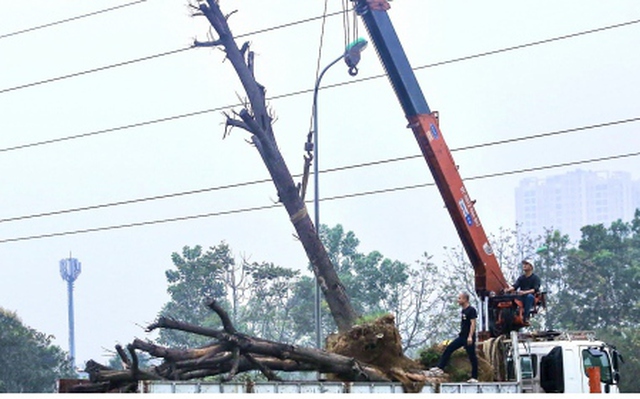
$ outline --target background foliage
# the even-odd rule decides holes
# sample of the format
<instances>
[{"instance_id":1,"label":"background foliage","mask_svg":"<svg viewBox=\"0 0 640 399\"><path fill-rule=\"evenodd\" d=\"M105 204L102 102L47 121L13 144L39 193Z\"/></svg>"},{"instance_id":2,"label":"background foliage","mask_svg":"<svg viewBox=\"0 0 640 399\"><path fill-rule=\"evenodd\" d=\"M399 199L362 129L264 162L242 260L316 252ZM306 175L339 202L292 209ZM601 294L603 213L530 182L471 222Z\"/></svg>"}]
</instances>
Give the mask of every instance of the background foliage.
<instances>
[{"instance_id":1,"label":"background foliage","mask_svg":"<svg viewBox=\"0 0 640 399\"><path fill-rule=\"evenodd\" d=\"M533 328L564 330L595 330L598 336L618 346L626 360L622 370L621 389L626 392L640 392L640 381L632 377L640 371L640 300L637 294L640 288L640 210L630 222L616 221L609 226L591 225L582 228L582 238L575 244L559 231L549 230L541 237L532 237L519 233L518 229L503 229L489 238L508 281L513 282L521 272L521 259L533 258L536 264L535 273L541 277L543 290L547 292L548 308L532 320ZM237 326L246 333L284 342L313 345L315 331L313 310L315 282L310 273L265 262L250 262L245 259L236 259L228 245L224 242L203 252L200 246L183 248L182 254L173 253L174 268L166 272L171 301L164 306L161 313L186 321L216 327L219 320L201 304L206 297L215 297L224 302ZM476 303L473 269L461 247L445 248L445 259L438 265L427 252L412 264L386 258L380 251L361 252L356 234L338 225L331 227L322 225L321 237L356 310L364 316L385 313L393 313L402 336L406 354L416 357L418 350L452 337L457 333L459 309L455 301L458 292L465 291L472 295L472 303ZM172 346L201 345L206 342L174 332L161 332L160 342ZM336 330L327 307L323 302L322 330L324 336Z\"/></svg>"},{"instance_id":2,"label":"background foliage","mask_svg":"<svg viewBox=\"0 0 640 399\"><path fill-rule=\"evenodd\" d=\"M54 392L57 378L67 378L75 375L67 354L60 347L50 344L53 337L24 325L15 313L0 308L0 393L41 393Z\"/></svg>"}]
</instances>

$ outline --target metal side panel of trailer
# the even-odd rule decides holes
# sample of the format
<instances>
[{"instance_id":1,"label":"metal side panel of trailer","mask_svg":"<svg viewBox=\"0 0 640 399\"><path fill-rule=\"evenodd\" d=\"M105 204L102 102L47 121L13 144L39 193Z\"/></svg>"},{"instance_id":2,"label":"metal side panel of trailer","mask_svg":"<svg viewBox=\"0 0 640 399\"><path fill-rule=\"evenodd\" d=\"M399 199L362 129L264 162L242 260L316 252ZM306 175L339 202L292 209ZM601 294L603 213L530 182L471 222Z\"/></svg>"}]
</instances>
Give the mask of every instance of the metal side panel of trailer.
<instances>
[{"instance_id":1,"label":"metal side panel of trailer","mask_svg":"<svg viewBox=\"0 0 640 399\"><path fill-rule=\"evenodd\" d=\"M256 393L260 394L269 393L351 393L361 394L366 393L384 394L403 393L402 385L398 383L352 383L330 382L273 382L243 383L226 383L204 382L140 381L139 392L157 394L180 393L205 393L209 394L222 393ZM421 393L435 393L437 389L432 385L428 384L423 387Z\"/></svg>"},{"instance_id":2,"label":"metal side panel of trailer","mask_svg":"<svg viewBox=\"0 0 640 399\"><path fill-rule=\"evenodd\" d=\"M247 393L247 385L244 383L227 383L191 382L185 382L181 381L177 382L169 381L140 381L138 390L140 393L163 394L202 393L206 393L210 394L217 393Z\"/></svg>"},{"instance_id":3,"label":"metal side panel of trailer","mask_svg":"<svg viewBox=\"0 0 640 399\"><path fill-rule=\"evenodd\" d=\"M440 383L440 393L461 393L465 394L488 393L520 393L520 385L516 382L497 382L493 383Z\"/></svg>"}]
</instances>

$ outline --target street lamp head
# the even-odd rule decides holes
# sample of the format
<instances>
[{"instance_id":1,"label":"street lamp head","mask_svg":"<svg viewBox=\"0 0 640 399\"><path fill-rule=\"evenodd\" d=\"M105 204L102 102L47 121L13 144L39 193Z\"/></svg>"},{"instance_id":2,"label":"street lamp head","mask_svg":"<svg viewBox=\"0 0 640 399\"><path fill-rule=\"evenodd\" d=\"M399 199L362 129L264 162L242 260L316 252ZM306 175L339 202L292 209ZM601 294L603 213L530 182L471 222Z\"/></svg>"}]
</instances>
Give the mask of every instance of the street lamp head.
<instances>
[{"instance_id":1,"label":"street lamp head","mask_svg":"<svg viewBox=\"0 0 640 399\"><path fill-rule=\"evenodd\" d=\"M361 58L361 53L366 47L368 43L364 38L359 38L348 45L345 50L344 57L345 62L349 68L349 75L353 76L357 75L358 71L357 66Z\"/></svg>"}]
</instances>

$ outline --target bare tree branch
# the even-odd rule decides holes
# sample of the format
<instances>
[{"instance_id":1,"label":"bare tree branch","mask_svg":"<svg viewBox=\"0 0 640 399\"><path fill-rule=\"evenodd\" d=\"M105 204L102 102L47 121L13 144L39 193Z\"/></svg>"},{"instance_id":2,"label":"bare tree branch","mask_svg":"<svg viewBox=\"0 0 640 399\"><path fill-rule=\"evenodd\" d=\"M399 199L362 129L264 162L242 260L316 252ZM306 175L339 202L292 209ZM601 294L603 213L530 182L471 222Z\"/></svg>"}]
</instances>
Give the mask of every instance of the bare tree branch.
<instances>
[{"instance_id":1,"label":"bare tree branch","mask_svg":"<svg viewBox=\"0 0 640 399\"><path fill-rule=\"evenodd\" d=\"M230 319L228 315L220 305L215 299L211 299L206 303L207 307L214 311L222 321L224 330L229 334L236 334L237 332Z\"/></svg>"},{"instance_id":2,"label":"bare tree branch","mask_svg":"<svg viewBox=\"0 0 640 399\"><path fill-rule=\"evenodd\" d=\"M131 367L131 362L126 353L120 344L116 344L115 348L120 358L124 368L126 369Z\"/></svg>"},{"instance_id":3,"label":"bare tree branch","mask_svg":"<svg viewBox=\"0 0 640 399\"><path fill-rule=\"evenodd\" d=\"M227 382L232 380L235 376L237 374L240 362L240 351L238 347L233 348L232 357L232 366L227 376L222 379L223 382Z\"/></svg>"},{"instance_id":4,"label":"bare tree branch","mask_svg":"<svg viewBox=\"0 0 640 399\"><path fill-rule=\"evenodd\" d=\"M230 133L232 128L235 127L240 128L248 132L253 134L253 133L248 125L242 121L234 118L229 115L226 113L224 113L226 118L224 131L223 138L226 138Z\"/></svg>"},{"instance_id":5,"label":"bare tree branch","mask_svg":"<svg viewBox=\"0 0 640 399\"><path fill-rule=\"evenodd\" d=\"M282 379L275 374L269 367L256 359L255 357L248 353L245 353L245 358L260 370L265 377L269 380L282 381Z\"/></svg>"},{"instance_id":6,"label":"bare tree branch","mask_svg":"<svg viewBox=\"0 0 640 399\"><path fill-rule=\"evenodd\" d=\"M192 46L195 47L217 47L221 45L223 43L219 40L202 42L195 39Z\"/></svg>"}]
</instances>

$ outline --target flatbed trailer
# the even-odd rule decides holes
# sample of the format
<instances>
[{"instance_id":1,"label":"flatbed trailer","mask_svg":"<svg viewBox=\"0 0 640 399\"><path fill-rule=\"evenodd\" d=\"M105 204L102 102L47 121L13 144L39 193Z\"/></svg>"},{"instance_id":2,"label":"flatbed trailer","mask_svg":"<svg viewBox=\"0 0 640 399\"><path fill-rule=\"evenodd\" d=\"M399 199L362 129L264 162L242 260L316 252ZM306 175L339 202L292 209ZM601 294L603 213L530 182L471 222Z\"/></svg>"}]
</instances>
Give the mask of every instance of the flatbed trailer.
<instances>
[{"instance_id":1,"label":"flatbed trailer","mask_svg":"<svg viewBox=\"0 0 640 399\"><path fill-rule=\"evenodd\" d=\"M185 394L189 393L220 394L230 393L257 394L275 394L279 393L292 394L318 394L322 393L337 394L395 394L404 392L401 383L325 382L288 382L224 383L179 381L181 382L161 381L141 381L139 387L139 393L164 394ZM489 382L487 383L452 383L426 384L419 393L423 394L446 393L521 393L520 385L516 382Z\"/></svg>"}]
</instances>

